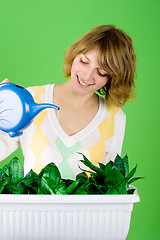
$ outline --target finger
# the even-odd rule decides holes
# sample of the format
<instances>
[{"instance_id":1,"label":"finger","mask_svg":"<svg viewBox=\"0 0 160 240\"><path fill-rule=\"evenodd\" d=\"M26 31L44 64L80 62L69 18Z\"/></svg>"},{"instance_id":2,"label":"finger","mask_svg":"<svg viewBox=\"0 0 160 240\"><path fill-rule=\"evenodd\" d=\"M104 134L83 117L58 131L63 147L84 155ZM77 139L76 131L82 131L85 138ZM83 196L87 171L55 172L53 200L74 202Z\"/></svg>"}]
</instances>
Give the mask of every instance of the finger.
<instances>
[{"instance_id":1,"label":"finger","mask_svg":"<svg viewBox=\"0 0 160 240\"><path fill-rule=\"evenodd\" d=\"M6 78L0 83L6 83L10 81Z\"/></svg>"}]
</instances>

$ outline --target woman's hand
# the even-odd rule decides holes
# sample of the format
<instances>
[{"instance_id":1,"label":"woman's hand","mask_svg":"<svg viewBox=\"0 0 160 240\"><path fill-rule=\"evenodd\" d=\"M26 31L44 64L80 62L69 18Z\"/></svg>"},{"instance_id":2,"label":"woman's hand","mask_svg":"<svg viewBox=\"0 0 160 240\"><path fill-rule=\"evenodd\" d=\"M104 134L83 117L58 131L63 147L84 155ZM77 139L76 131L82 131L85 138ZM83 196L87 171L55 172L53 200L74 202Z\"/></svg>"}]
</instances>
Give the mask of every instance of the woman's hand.
<instances>
[{"instance_id":1,"label":"woman's hand","mask_svg":"<svg viewBox=\"0 0 160 240\"><path fill-rule=\"evenodd\" d=\"M0 83L6 83L10 81L6 78Z\"/></svg>"}]
</instances>

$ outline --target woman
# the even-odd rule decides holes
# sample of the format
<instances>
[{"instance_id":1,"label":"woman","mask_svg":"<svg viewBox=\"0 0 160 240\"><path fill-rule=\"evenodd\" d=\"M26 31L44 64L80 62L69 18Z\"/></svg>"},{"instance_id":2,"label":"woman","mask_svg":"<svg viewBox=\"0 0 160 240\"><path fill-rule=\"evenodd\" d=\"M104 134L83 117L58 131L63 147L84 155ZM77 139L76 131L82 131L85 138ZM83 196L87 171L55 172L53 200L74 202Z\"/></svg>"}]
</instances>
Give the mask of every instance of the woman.
<instances>
[{"instance_id":1,"label":"woman","mask_svg":"<svg viewBox=\"0 0 160 240\"><path fill-rule=\"evenodd\" d=\"M33 123L26 129L21 137L10 139L5 133L1 133L0 141L1 151L1 159L3 159L21 145L24 157L24 165L25 175L31 169L38 173L47 164L53 161L58 167L63 178L70 178L74 179L76 174L80 172L78 165L82 166L79 161L81 158L80 152L87 156L93 164L98 164L98 162L106 162L114 159L117 153L120 155L124 136L126 118L124 112L120 109L133 95L136 60L131 38L127 34L111 25L104 25L93 28L68 48L65 53L63 73L65 77L70 79L63 84L51 84L44 86L28 88L37 103L46 102L53 103L61 108L59 112L52 109L43 110L35 119Z\"/></svg>"}]
</instances>

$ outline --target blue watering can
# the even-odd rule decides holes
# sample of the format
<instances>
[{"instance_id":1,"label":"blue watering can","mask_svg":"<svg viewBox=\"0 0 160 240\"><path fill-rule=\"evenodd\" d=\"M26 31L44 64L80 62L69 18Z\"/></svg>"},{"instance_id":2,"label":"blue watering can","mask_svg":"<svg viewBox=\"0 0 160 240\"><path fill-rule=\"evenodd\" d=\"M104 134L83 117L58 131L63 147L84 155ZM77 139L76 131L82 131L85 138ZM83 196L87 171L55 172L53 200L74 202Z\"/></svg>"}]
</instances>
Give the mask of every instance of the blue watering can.
<instances>
[{"instance_id":1,"label":"blue watering can","mask_svg":"<svg viewBox=\"0 0 160 240\"><path fill-rule=\"evenodd\" d=\"M29 91L22 87L18 85L11 83L6 82L8 83L1 83L0 86L0 130L1 130L8 133L10 137L12 137L19 136L23 134L22 130L29 126L32 122L34 117L44 109L47 108L53 108L57 110L61 109L57 106L52 104L42 103L44 104L39 104L35 103L33 98Z\"/></svg>"}]
</instances>

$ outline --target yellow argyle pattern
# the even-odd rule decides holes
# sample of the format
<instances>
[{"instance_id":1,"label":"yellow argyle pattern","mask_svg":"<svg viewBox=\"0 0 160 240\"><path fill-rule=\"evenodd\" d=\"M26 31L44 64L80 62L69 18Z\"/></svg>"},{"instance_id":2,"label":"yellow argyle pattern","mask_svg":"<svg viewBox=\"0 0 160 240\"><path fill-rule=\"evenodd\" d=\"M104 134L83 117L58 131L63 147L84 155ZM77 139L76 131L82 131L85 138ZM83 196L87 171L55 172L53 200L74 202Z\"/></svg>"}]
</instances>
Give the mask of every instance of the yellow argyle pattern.
<instances>
[{"instance_id":1,"label":"yellow argyle pattern","mask_svg":"<svg viewBox=\"0 0 160 240\"><path fill-rule=\"evenodd\" d=\"M117 107L109 104L107 102L107 108L110 114L110 116L100 124L99 123L98 129L100 136L101 140L97 143L88 149L88 150L90 157L91 162L95 165L96 165L103 160L106 151L106 147L105 142L109 139L114 136L115 124L114 115L118 112L120 108Z\"/></svg>"},{"instance_id":2,"label":"yellow argyle pattern","mask_svg":"<svg viewBox=\"0 0 160 240\"><path fill-rule=\"evenodd\" d=\"M35 117L33 122L36 128L33 135L31 143L31 148L34 155L36 159L36 161L33 170L37 173L39 173L43 167L44 167L40 161L40 157L44 149L49 143L47 138L44 134L40 128L41 125L47 113L47 111L45 110L43 110ZM45 92L46 88L46 86L41 86L39 87L32 87L33 91L34 91L35 95L34 99L36 103L42 103L40 97L41 94Z\"/></svg>"}]
</instances>

